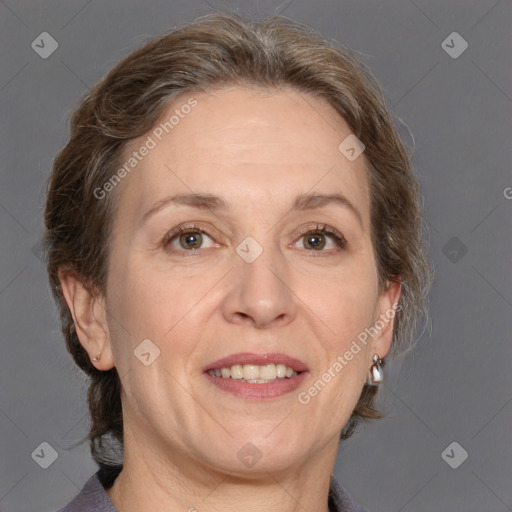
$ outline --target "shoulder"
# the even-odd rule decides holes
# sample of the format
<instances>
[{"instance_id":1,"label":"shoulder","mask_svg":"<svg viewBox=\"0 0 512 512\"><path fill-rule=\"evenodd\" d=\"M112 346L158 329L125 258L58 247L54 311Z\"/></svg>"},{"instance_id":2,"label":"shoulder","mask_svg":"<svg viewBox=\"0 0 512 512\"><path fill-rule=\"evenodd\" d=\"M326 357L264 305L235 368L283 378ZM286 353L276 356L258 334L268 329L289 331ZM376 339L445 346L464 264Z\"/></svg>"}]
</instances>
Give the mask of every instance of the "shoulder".
<instances>
[{"instance_id":1,"label":"shoulder","mask_svg":"<svg viewBox=\"0 0 512 512\"><path fill-rule=\"evenodd\" d=\"M368 512L368 510L355 502L342 485L338 483L334 476L331 477L329 492L329 512Z\"/></svg>"},{"instance_id":2,"label":"shoulder","mask_svg":"<svg viewBox=\"0 0 512 512\"><path fill-rule=\"evenodd\" d=\"M89 512L93 510L100 512L118 512L110 500L99 479L97 474L93 474L88 480L78 495L71 501L56 512Z\"/></svg>"}]
</instances>

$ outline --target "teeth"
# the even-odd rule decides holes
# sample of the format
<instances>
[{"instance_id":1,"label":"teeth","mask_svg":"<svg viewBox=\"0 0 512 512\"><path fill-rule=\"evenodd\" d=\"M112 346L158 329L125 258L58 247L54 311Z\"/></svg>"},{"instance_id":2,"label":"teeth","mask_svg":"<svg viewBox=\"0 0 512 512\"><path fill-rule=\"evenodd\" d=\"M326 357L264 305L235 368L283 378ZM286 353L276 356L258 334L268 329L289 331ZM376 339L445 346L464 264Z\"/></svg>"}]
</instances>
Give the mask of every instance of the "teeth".
<instances>
[{"instance_id":1,"label":"teeth","mask_svg":"<svg viewBox=\"0 0 512 512\"><path fill-rule=\"evenodd\" d=\"M241 365L234 365L230 368L231 378L236 379L238 380L243 378L243 370Z\"/></svg>"},{"instance_id":2,"label":"teeth","mask_svg":"<svg viewBox=\"0 0 512 512\"><path fill-rule=\"evenodd\" d=\"M260 377L260 370L258 366L257 365L245 364L242 371L243 373L243 378L248 381L251 380L258 380Z\"/></svg>"},{"instance_id":3,"label":"teeth","mask_svg":"<svg viewBox=\"0 0 512 512\"><path fill-rule=\"evenodd\" d=\"M276 365L274 364L267 364L269 365L262 366L258 368L259 376L260 379L269 380L275 380L277 377Z\"/></svg>"},{"instance_id":4,"label":"teeth","mask_svg":"<svg viewBox=\"0 0 512 512\"><path fill-rule=\"evenodd\" d=\"M295 377L298 373L291 368L283 364L269 364L260 366L252 364L245 364L243 365L234 365L229 368L225 367L218 369L213 369L208 371L209 374L216 377L229 378L237 380L244 380L250 383L266 383L278 379Z\"/></svg>"},{"instance_id":5,"label":"teeth","mask_svg":"<svg viewBox=\"0 0 512 512\"><path fill-rule=\"evenodd\" d=\"M283 364L277 364L276 367L276 372L277 378L285 378L286 376L286 366Z\"/></svg>"}]
</instances>

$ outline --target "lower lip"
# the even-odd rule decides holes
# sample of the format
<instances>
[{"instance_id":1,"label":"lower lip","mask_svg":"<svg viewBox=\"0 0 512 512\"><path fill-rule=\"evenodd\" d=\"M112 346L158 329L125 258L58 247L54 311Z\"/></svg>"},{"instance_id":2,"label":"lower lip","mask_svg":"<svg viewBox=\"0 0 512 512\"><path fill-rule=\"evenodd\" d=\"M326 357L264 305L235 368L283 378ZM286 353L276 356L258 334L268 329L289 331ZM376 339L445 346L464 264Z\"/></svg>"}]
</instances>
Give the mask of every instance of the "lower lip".
<instances>
[{"instance_id":1,"label":"lower lip","mask_svg":"<svg viewBox=\"0 0 512 512\"><path fill-rule=\"evenodd\" d=\"M278 379L267 383L248 383L242 380L229 378L214 377L205 372L204 375L215 385L222 390L244 399L269 399L278 397L294 391L302 384L306 377L308 372L304 371L294 377Z\"/></svg>"}]
</instances>

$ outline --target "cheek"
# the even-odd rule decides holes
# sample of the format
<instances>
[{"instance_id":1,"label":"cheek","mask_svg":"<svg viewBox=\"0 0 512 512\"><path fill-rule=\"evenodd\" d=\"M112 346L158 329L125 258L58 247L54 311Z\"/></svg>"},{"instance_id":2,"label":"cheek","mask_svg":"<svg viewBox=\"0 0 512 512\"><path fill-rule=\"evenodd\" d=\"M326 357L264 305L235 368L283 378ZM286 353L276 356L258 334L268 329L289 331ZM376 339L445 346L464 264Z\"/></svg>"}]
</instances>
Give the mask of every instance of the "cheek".
<instances>
[{"instance_id":1,"label":"cheek","mask_svg":"<svg viewBox=\"0 0 512 512\"><path fill-rule=\"evenodd\" d=\"M168 358L174 362L184 357L193 347L193 341L204 328L204 321L197 317L203 310L198 303L219 278L211 274L208 279L199 278L193 279L181 276L175 272L156 270L145 262L133 258L131 264L116 264L116 268L112 270L109 291L108 304L110 320L109 325L114 347L122 358L133 355L133 351L146 339L151 340L160 350L160 355L165 359L171 351L165 349L172 344L172 357ZM134 361L123 359L122 364L133 367ZM132 350L125 350L128 343ZM117 357L116 362L122 363ZM180 358L175 357L179 353Z\"/></svg>"},{"instance_id":2,"label":"cheek","mask_svg":"<svg viewBox=\"0 0 512 512\"><path fill-rule=\"evenodd\" d=\"M369 259L366 265L355 265L347 266L327 276L304 280L301 286L302 292L298 293L301 300L314 315L317 319L317 323L323 326L322 332L326 332L324 341L328 344L329 352L335 352L345 351L344 347L354 339L366 328L372 325L378 298L378 285L375 267Z\"/></svg>"}]
</instances>

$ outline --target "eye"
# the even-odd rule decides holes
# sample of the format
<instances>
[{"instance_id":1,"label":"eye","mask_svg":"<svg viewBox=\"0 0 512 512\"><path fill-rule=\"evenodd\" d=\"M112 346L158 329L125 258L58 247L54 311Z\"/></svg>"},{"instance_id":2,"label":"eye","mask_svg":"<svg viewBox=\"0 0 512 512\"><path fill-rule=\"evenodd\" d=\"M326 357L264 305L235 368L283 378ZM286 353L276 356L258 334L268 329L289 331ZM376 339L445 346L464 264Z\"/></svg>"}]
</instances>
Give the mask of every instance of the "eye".
<instances>
[{"instance_id":1,"label":"eye","mask_svg":"<svg viewBox=\"0 0 512 512\"><path fill-rule=\"evenodd\" d=\"M187 227L181 226L167 234L163 242L164 247L171 253L181 253L185 251L191 252L192 251L213 247L216 245L212 239L202 227L194 226Z\"/></svg>"},{"instance_id":2,"label":"eye","mask_svg":"<svg viewBox=\"0 0 512 512\"><path fill-rule=\"evenodd\" d=\"M300 244L300 248L315 252L324 252L332 250L340 250L346 247L346 241L342 234L334 229L324 225L318 225L314 228L309 227L302 231L302 235L299 240L295 245ZM302 241L301 245L300 242L301 239Z\"/></svg>"}]
</instances>

